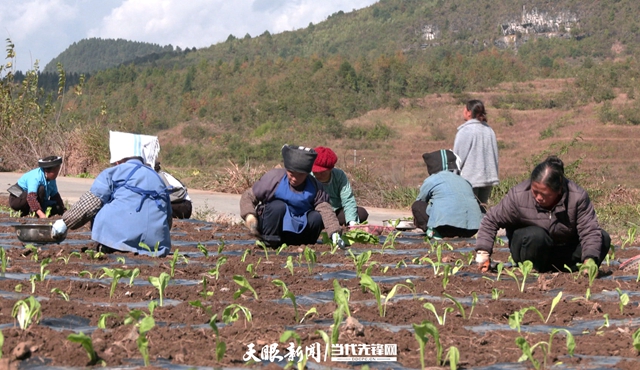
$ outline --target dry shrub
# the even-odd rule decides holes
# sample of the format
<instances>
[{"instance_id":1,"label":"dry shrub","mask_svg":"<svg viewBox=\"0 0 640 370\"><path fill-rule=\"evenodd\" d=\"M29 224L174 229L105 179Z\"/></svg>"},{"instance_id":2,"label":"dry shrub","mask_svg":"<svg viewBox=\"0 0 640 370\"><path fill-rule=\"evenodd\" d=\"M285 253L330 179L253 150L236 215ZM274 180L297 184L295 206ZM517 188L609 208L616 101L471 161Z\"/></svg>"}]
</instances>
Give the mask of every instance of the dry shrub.
<instances>
[{"instance_id":1,"label":"dry shrub","mask_svg":"<svg viewBox=\"0 0 640 370\"><path fill-rule=\"evenodd\" d=\"M608 193L604 200L604 204L612 204L616 205L627 204L632 204L634 205L640 203L640 198L637 189L631 189L626 187L622 185L618 185Z\"/></svg>"},{"instance_id":2,"label":"dry shrub","mask_svg":"<svg viewBox=\"0 0 640 370\"><path fill-rule=\"evenodd\" d=\"M61 174L74 176L84 174L97 175L103 167L107 165L108 145L108 141L105 136L94 130L76 130L68 135L62 155L65 157L63 169Z\"/></svg>"},{"instance_id":3,"label":"dry shrub","mask_svg":"<svg viewBox=\"0 0 640 370\"><path fill-rule=\"evenodd\" d=\"M230 166L225 168L224 173L216 176L213 181L214 183L213 190L216 191L228 193L239 194L243 192L248 188L252 187L254 183L260 179L268 170L263 164L257 167L252 167L248 164L241 166L229 159Z\"/></svg>"}]
</instances>

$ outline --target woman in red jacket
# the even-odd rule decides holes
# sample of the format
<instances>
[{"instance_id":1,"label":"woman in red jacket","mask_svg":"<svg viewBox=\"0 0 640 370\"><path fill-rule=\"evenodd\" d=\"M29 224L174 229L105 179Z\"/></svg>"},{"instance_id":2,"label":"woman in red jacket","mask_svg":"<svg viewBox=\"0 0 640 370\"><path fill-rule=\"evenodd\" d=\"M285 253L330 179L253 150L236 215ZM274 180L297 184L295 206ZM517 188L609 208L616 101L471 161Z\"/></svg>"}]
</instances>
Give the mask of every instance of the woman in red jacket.
<instances>
[{"instance_id":1,"label":"woman in red jacket","mask_svg":"<svg viewBox=\"0 0 640 370\"><path fill-rule=\"evenodd\" d=\"M480 264L482 271L488 271L490 264L490 259L496 234L499 228L505 228L512 257L516 263L530 260L538 272L553 271L566 271L565 264L575 271L577 263L584 263L591 258L599 267L609 250L611 242L610 235L600 228L595 211L586 191L564 176L564 163L556 156L551 156L535 167L529 179L513 187L498 205L491 208L482 220L476 242L476 262Z\"/></svg>"}]
</instances>

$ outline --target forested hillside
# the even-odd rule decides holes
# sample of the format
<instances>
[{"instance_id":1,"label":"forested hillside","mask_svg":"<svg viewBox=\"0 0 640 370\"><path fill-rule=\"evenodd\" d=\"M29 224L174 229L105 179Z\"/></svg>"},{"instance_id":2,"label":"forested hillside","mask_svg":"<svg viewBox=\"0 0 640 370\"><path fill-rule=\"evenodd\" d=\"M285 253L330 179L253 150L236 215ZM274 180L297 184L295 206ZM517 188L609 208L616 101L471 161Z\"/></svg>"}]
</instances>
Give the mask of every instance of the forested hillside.
<instances>
[{"instance_id":1,"label":"forested hillside","mask_svg":"<svg viewBox=\"0 0 640 370\"><path fill-rule=\"evenodd\" d=\"M299 30L275 34L231 36L224 42L204 49L150 54L92 74L83 85L53 97L35 121L50 124L66 132L73 132L72 140L63 135L68 151L88 151L77 171L105 164L108 149L104 140L108 128L161 135L163 161L177 167L216 168L229 162L271 165L279 160L279 147L285 142L312 145L330 144L340 149L380 154L405 134L394 119L359 120L368 112L387 110L398 115L422 109L427 117L423 127L441 145L451 146L448 129L433 126L441 117L433 117L420 101L431 94L448 94L460 102L472 92L484 94L499 85L513 83L513 89L492 97L489 107L499 113L499 120L513 124L519 112L578 112L589 106L601 123L640 125L640 108L634 94L640 71L636 56L640 44L636 14L640 14L640 2L628 0L575 1L415 0L385 0L359 11L335 13L325 21ZM522 89L523 83L543 78L563 81L553 90ZM32 114L18 106L8 121ZM4 166L15 169L18 164L5 160ZM42 104L45 93L36 99ZM562 122L548 129L565 126ZM56 112L48 117L42 112ZM13 95L19 94L15 85Z\"/></svg>"},{"instance_id":2,"label":"forested hillside","mask_svg":"<svg viewBox=\"0 0 640 370\"><path fill-rule=\"evenodd\" d=\"M120 39L115 40L111 39L91 38L75 42L59 55L48 63L42 72L49 73L53 73L57 72L57 64L61 63L67 73L91 73L117 66L121 64L133 61L137 58L143 57L153 54L157 54L170 53L174 51L172 45L162 46L150 43L131 41Z\"/></svg>"}]
</instances>

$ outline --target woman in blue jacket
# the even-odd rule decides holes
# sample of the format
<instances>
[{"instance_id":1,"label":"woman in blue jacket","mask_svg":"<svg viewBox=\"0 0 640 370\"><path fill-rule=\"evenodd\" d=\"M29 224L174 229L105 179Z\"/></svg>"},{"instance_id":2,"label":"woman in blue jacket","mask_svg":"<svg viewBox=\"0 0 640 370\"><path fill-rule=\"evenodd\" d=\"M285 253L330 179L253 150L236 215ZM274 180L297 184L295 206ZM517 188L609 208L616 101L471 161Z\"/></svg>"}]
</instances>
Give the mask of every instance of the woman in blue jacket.
<instances>
[{"instance_id":1,"label":"woman in blue jacket","mask_svg":"<svg viewBox=\"0 0 640 370\"><path fill-rule=\"evenodd\" d=\"M470 237L476 234L480 224L482 216L480 207L475 197L470 183L458 174L457 157L451 150L442 150L430 153L425 153L423 157L430 175L425 180L416 201L412 206L415 226L427 232L428 237Z\"/></svg>"},{"instance_id":2,"label":"woman in blue jacket","mask_svg":"<svg viewBox=\"0 0 640 370\"><path fill-rule=\"evenodd\" d=\"M49 156L38 161L38 167L26 173L19 179L17 183L8 189L9 194L9 204L12 209L21 213L21 217L32 213L40 218L44 218L55 215L62 215L65 210L64 203L58 191L56 181L61 168L62 161L62 157L56 156Z\"/></svg>"},{"instance_id":3,"label":"woman in blue jacket","mask_svg":"<svg viewBox=\"0 0 640 370\"><path fill-rule=\"evenodd\" d=\"M112 155L111 160L115 166L102 171L95 180L89 192L85 193L71 209L64 214L62 219L55 222L53 226L54 237L65 233L67 228L76 229L92 220L92 239L99 244L99 249L104 252L120 251L160 257L168 255L171 248L170 232L172 216L167 187L153 168L159 147L157 137L142 135L117 133L111 132L110 147Z\"/></svg>"}]
</instances>

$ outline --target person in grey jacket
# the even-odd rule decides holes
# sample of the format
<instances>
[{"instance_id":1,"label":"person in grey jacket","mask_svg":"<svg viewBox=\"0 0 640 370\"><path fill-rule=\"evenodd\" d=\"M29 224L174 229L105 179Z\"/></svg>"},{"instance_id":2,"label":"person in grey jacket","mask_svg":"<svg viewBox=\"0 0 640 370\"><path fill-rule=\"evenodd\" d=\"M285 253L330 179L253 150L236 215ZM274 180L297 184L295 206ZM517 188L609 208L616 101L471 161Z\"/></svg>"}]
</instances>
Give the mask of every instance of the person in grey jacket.
<instances>
[{"instance_id":1,"label":"person in grey jacket","mask_svg":"<svg viewBox=\"0 0 640 370\"><path fill-rule=\"evenodd\" d=\"M429 175L421 186L419 195L411 207L415 226L427 232L428 237L472 237L478 230L482 216L478 202L474 196L472 188L468 181L459 176L456 162L457 158L451 150L440 150L430 153L423 154L423 158L426 164Z\"/></svg>"},{"instance_id":2,"label":"person in grey jacket","mask_svg":"<svg viewBox=\"0 0 640 370\"><path fill-rule=\"evenodd\" d=\"M498 172L498 151L496 135L493 130L487 123L487 114L483 103L479 100L469 100L464 108L463 115L466 122L459 127L454 142L453 152L461 159L460 175L471 183L475 195L485 209L493 187L499 183Z\"/></svg>"},{"instance_id":3,"label":"person in grey jacket","mask_svg":"<svg viewBox=\"0 0 640 370\"><path fill-rule=\"evenodd\" d=\"M289 145L282 146L282 154L285 168L279 168L271 170L265 174L250 188L243 193L240 200L240 206L241 216L252 233L270 247L275 248L279 247L284 243L292 245L315 244L324 228L330 236L334 244L344 248L344 242L341 238L341 228L335 213L329 202L329 195L323 190L323 185L310 174L317 155L314 149Z\"/></svg>"},{"instance_id":4,"label":"person in grey jacket","mask_svg":"<svg viewBox=\"0 0 640 370\"><path fill-rule=\"evenodd\" d=\"M488 211L481 223L476 242L476 260L482 271L488 271L490 264L490 259L496 234L499 228L505 228L512 258L516 263L530 260L537 271L566 271L565 264L575 271L577 263L586 263L590 258L599 266L609 251L611 242L609 234L600 228L594 208L586 191L564 176L564 164L557 156L550 156L533 170L530 178L512 188L502 200Z\"/></svg>"}]
</instances>

